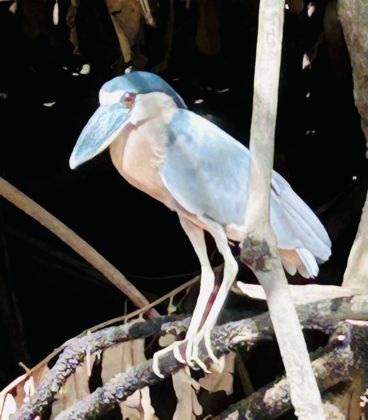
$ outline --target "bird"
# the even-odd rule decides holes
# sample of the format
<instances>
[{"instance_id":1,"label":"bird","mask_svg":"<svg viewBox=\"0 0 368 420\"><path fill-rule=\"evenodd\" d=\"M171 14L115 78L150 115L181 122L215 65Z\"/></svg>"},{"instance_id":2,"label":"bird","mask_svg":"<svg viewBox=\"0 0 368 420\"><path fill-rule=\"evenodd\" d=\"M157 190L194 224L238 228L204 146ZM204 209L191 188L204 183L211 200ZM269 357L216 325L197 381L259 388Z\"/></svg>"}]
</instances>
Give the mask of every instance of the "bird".
<instances>
[{"instance_id":1,"label":"bird","mask_svg":"<svg viewBox=\"0 0 368 420\"><path fill-rule=\"evenodd\" d=\"M159 366L160 357L167 351L172 350L177 360L192 367L200 368L208 372L206 365L199 357L199 345L203 339L209 357L217 366L221 363L211 348L210 336L238 271L238 265L231 251L230 243L236 242L241 244L245 237L246 208L250 155L247 148L215 124L189 110L180 95L158 75L142 71L133 71L116 77L104 84L99 93L100 105L81 132L70 157L69 163L72 170L108 148L113 165L126 181L165 205L178 215L179 221L197 256L201 267L199 295L185 339L155 353L153 360L153 370L158 376L162 376ZM279 254L285 270L293 276L297 272L307 278L317 277L319 269L318 264L325 262L331 255L331 242L325 228L310 208L292 189L288 182L274 170L271 181L270 212L271 225L276 235ZM208 257L205 240L205 232L211 235L224 261L223 277L220 287L215 286L215 277Z\"/></svg>"}]
</instances>

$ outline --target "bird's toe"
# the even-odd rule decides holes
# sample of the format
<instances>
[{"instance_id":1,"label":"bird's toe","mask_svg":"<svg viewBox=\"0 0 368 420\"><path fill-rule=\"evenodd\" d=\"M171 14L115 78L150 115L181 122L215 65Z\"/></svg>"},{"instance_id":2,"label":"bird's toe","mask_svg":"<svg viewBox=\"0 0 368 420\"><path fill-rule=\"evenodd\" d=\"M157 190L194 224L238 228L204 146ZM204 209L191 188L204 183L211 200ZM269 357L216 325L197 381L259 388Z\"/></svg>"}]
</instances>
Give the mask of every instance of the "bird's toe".
<instances>
[{"instance_id":1,"label":"bird's toe","mask_svg":"<svg viewBox=\"0 0 368 420\"><path fill-rule=\"evenodd\" d=\"M161 371L159 367L159 359L162 354L159 353L162 351L157 351L153 356L152 367L152 371L153 369L154 374L160 378L164 378L164 376L161 372Z\"/></svg>"}]
</instances>

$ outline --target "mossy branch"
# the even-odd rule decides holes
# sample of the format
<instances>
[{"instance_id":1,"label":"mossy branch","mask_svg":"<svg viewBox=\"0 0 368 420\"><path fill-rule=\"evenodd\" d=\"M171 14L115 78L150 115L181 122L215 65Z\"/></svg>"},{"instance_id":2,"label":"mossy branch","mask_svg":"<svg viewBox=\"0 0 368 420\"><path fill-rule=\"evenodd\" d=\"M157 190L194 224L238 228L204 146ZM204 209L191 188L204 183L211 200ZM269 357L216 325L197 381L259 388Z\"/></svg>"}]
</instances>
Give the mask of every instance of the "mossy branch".
<instances>
[{"instance_id":1,"label":"mossy branch","mask_svg":"<svg viewBox=\"0 0 368 420\"><path fill-rule=\"evenodd\" d=\"M81 337L71 340L57 362L42 382L40 386L29 402L21 407L17 414L16 418L29 420L42 413L48 405L52 403L55 396L67 379L84 360L88 351L92 353L100 351L112 345L128 340L165 334L169 332L177 335L185 331L189 323L189 318L182 320L177 320L173 317L163 317L156 320L135 320L127 324L109 328ZM335 331L338 322L348 319L368 320L368 294L329 299L297 306L298 314L302 324L306 328L319 329L329 334ZM95 414L104 412L113 407L116 401L124 399L137 389L156 383L160 380L153 373L151 367L151 360L144 364L120 374L110 383L77 406L78 411L82 409ZM260 340L271 338L273 331L268 312L251 318L225 324L215 329L212 336L212 345L218 356L241 345L252 346ZM167 377L182 366L170 353L161 359L160 369ZM208 362L206 355L202 354L202 359Z\"/></svg>"}]
</instances>

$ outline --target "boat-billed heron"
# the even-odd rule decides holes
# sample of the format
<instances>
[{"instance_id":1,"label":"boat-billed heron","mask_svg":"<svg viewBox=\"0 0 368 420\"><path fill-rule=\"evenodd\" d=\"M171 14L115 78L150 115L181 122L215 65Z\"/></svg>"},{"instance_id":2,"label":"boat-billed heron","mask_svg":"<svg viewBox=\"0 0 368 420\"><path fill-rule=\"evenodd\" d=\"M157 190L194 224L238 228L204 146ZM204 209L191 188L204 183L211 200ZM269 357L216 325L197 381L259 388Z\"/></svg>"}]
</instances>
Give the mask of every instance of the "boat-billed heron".
<instances>
[{"instance_id":1,"label":"boat-billed heron","mask_svg":"<svg viewBox=\"0 0 368 420\"><path fill-rule=\"evenodd\" d=\"M249 152L245 147L217 126L187 109L181 97L159 76L146 72L132 72L115 78L104 84L100 91L100 105L83 130L75 146L70 159L70 167L74 168L97 155L109 146L112 161L117 170L129 183L160 201L178 214L180 222L198 257L201 268L201 281L198 299L186 337L186 350L181 353L178 341L172 345L176 359L191 365L195 362L202 368L207 369L198 356L198 344L203 338L210 358L217 360L211 349L210 334L239 268L228 244L228 240L240 242L244 239L244 230L248 180ZM287 181L277 173L273 172L271 194L271 223L277 238L279 251L284 267L291 275L299 271L304 277L315 277L318 273L318 264L329 259L331 244L324 228L312 211L291 188ZM214 274L207 254L204 230L212 236L224 260L224 271L221 286L215 289ZM160 376L158 361L164 349L154 355L154 372Z\"/></svg>"}]
</instances>

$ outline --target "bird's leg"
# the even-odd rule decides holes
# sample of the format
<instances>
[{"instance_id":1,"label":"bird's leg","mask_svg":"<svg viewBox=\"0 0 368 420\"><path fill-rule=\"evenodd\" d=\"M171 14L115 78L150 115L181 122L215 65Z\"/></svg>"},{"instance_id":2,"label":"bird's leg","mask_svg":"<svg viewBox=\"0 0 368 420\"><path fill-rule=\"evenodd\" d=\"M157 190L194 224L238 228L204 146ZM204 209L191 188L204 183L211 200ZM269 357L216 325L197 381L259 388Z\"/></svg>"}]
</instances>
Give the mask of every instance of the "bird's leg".
<instances>
[{"instance_id":1,"label":"bird's leg","mask_svg":"<svg viewBox=\"0 0 368 420\"><path fill-rule=\"evenodd\" d=\"M196 335L204 321L203 317L205 314L207 304L214 289L214 274L208 258L204 234L203 230L182 216L178 216L183 229L189 238L201 264L201 277L199 295L185 339L186 344L185 357L180 353L180 346L184 341L179 341L155 353L153 357L153 370L157 376L162 376L158 365L159 359L162 355L172 350L176 359L180 362L190 364L192 352L192 340ZM202 369L207 370L204 364L200 361L199 365Z\"/></svg>"},{"instance_id":2,"label":"bird's leg","mask_svg":"<svg viewBox=\"0 0 368 420\"><path fill-rule=\"evenodd\" d=\"M191 359L201 366L205 365L198 359L198 347L201 340L204 339L205 346L209 356L216 365L218 365L218 360L212 350L210 338L211 331L215 325L218 317L221 310L238 271L238 266L236 261L227 242L227 238L223 228L215 222L205 219L206 228L213 237L219 252L223 255L224 261L224 269L223 280L212 306L204 322L200 331L196 335L193 341L193 345Z\"/></svg>"}]
</instances>

